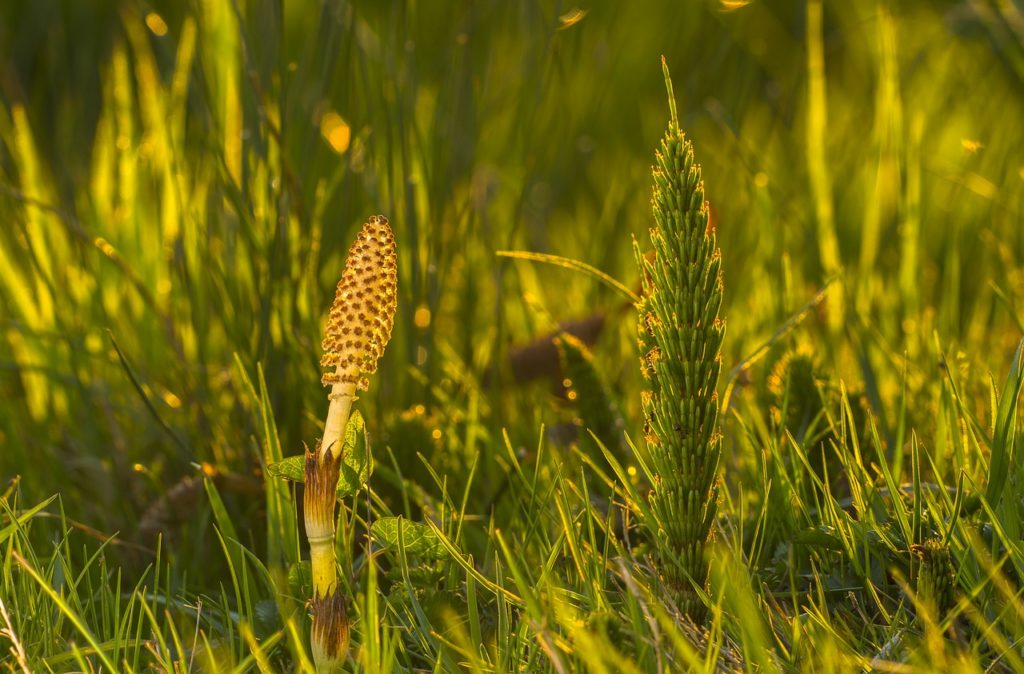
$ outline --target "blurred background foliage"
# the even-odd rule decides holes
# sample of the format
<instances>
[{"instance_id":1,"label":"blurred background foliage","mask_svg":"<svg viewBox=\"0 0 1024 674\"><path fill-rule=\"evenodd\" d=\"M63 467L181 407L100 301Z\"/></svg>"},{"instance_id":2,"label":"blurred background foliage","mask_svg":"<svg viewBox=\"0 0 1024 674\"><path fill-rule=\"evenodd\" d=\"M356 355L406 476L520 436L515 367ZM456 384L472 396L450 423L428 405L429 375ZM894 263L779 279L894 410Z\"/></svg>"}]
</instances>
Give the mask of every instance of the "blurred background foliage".
<instances>
[{"instance_id":1,"label":"blurred background foliage","mask_svg":"<svg viewBox=\"0 0 1024 674\"><path fill-rule=\"evenodd\" d=\"M321 327L351 238L369 214L385 213L395 226L400 258L400 302L394 336L363 409L382 449L379 463L434 491L417 451L431 460L456 494L478 450L482 455L471 510L482 513L504 485L501 430L529 457L542 424L556 430L567 415L557 382L524 382L521 347L567 320L592 318L594 363L621 403L627 431L639 438L639 385L633 313L622 296L583 273L496 256L498 250L524 249L582 260L638 288L631 239L648 240L651 156L668 118L659 58L664 53L674 77L682 125L695 143L725 262L726 373L744 361L833 278L823 301L761 360L733 373L732 405L759 405L780 352L798 347L871 402L883 431L895 432L884 410L907 390L911 426L934 430L945 355L985 410L987 371L1005 372L1020 334L1024 305L1024 22L1018 3L993 0L805 3L779 0L667 2L401 2L282 0L37 0L0 6L0 478L19 477L27 503L59 491L69 517L131 540L154 503L198 469L252 482L260 473L259 422L234 360L250 375L261 364L286 455L317 438L326 402L317 367ZM241 488L227 498L247 539L258 543L262 503ZM202 548L167 547L196 578L210 580ZM727 429L726 452L740 452L742 443ZM209 522L181 525L200 533Z\"/></svg>"}]
</instances>

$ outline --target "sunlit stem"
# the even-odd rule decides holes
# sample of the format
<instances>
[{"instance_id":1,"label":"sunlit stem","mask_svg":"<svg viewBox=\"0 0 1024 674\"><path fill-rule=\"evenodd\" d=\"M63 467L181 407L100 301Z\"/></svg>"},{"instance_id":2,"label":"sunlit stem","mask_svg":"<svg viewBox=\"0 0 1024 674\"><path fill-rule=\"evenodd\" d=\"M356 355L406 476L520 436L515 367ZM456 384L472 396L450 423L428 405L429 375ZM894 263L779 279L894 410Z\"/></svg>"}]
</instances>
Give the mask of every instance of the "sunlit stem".
<instances>
[{"instance_id":1,"label":"sunlit stem","mask_svg":"<svg viewBox=\"0 0 1024 674\"><path fill-rule=\"evenodd\" d=\"M352 404L355 399L356 383L343 381L333 385L329 397L330 403L320 450L321 455L329 450L336 458L342 450L344 433L350 416ZM338 375L342 374L339 367Z\"/></svg>"},{"instance_id":2,"label":"sunlit stem","mask_svg":"<svg viewBox=\"0 0 1024 674\"><path fill-rule=\"evenodd\" d=\"M333 532L332 535L315 539L309 538L311 566L314 594L324 596L332 592L337 582L336 563L336 557Z\"/></svg>"}]
</instances>

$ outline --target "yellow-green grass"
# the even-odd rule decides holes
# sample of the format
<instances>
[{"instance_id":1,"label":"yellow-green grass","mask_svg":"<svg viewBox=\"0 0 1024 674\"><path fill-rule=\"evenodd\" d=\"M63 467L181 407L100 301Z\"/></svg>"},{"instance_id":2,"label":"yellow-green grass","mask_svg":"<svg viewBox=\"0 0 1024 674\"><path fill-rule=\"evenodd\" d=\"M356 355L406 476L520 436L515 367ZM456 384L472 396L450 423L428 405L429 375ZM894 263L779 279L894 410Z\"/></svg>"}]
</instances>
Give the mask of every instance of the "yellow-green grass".
<instances>
[{"instance_id":1,"label":"yellow-green grass","mask_svg":"<svg viewBox=\"0 0 1024 674\"><path fill-rule=\"evenodd\" d=\"M370 395L360 401L376 464L368 485L344 509L336 551L353 629L347 671L701 671L724 663L767 671L1023 669L1017 345L1024 329L1023 49L1016 6L997 2L784 3L780 1L550 5L526 3L128 2L116 3L3 3L0 12L0 597L0 669L40 671L311 671L307 601L312 597L298 489L263 472L324 432L319 340L348 245L367 213L387 212L403 251L395 329ZM664 53L674 75L680 126L697 146L725 272L721 494L710 562L707 622L697 628L675 614L656 581L654 551L638 529L649 492L635 338L636 317L622 296L640 287L629 239L651 227L649 166L668 119L659 61ZM556 346L546 352L547 379L521 383L513 368L518 347L571 321L601 328L583 342L623 421L623 451L574 424L587 413L565 398ZM948 551L954 570L952 604L921 598L918 545ZM812 352L816 391L772 380L784 356ZM495 255L515 249L581 261L574 270Z\"/></svg>"}]
</instances>

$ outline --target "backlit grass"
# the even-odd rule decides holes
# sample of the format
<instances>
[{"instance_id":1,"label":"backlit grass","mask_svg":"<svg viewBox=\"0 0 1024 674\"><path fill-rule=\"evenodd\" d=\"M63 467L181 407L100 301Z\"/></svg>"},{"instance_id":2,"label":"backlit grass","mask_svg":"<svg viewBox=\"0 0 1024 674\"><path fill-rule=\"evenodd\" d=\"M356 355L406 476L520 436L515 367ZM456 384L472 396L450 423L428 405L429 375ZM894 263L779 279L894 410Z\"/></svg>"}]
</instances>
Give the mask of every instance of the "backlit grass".
<instances>
[{"instance_id":1,"label":"backlit grass","mask_svg":"<svg viewBox=\"0 0 1024 674\"><path fill-rule=\"evenodd\" d=\"M308 602L314 595L299 485L279 478L291 457L324 435L320 339L349 244L369 213L387 213L400 252L393 338L359 407L365 430L338 508L338 581L352 625L346 671L1024 671L1024 565L1019 413L1024 329L1024 35L1021 9L998 1L837 2L521 3L228 2L51 2L0 6L0 645L0 667L8 671L313 671ZM695 145L724 273L719 488L702 621L687 620L666 582L650 522L651 457L645 444L635 302L644 289L630 240L648 254L654 152L670 118L659 57L672 70L680 128Z\"/></svg>"}]
</instances>

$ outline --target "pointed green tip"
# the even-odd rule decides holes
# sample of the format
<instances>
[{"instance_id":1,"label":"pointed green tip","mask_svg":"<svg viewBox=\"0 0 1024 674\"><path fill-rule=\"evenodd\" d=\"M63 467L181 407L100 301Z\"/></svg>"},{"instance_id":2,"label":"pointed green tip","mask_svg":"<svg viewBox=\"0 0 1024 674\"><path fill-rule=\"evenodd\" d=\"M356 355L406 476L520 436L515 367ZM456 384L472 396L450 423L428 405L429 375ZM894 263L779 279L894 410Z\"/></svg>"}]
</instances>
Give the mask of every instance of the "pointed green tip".
<instances>
[{"instance_id":1,"label":"pointed green tip","mask_svg":"<svg viewBox=\"0 0 1024 674\"><path fill-rule=\"evenodd\" d=\"M679 128L676 105L673 86L666 58L663 54L661 60L662 67L668 98L670 113L670 126L676 129Z\"/></svg>"}]
</instances>

